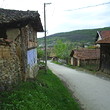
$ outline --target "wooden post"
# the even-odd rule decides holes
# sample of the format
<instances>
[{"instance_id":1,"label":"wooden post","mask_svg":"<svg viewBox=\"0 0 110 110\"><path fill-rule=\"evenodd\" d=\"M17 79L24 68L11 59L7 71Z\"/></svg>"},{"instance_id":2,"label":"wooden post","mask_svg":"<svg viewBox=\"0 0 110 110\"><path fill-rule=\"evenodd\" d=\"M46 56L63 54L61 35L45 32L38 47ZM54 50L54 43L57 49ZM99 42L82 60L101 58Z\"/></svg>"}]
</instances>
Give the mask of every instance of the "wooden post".
<instances>
[{"instance_id":1,"label":"wooden post","mask_svg":"<svg viewBox=\"0 0 110 110\"><path fill-rule=\"evenodd\" d=\"M23 81L26 81L27 69L27 42L25 34L24 30L25 32L25 28L22 28L20 29L21 33L21 44L22 54L21 52L22 59L20 60L22 60L21 64L22 62L22 66L23 76L22 74L23 78Z\"/></svg>"}]
</instances>

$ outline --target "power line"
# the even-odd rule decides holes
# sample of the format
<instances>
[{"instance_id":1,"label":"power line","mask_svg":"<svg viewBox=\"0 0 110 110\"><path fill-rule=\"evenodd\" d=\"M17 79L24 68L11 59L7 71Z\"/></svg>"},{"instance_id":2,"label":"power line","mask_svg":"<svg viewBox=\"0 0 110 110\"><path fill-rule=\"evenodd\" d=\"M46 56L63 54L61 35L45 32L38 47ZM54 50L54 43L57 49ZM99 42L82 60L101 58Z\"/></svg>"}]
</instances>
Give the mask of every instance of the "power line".
<instances>
[{"instance_id":1,"label":"power line","mask_svg":"<svg viewBox=\"0 0 110 110\"><path fill-rule=\"evenodd\" d=\"M70 10L64 10L67 11L72 11L79 10L87 8L96 7L98 6L110 4L110 2L105 2L107 3L103 3L95 5L94 5L83 7Z\"/></svg>"}]
</instances>

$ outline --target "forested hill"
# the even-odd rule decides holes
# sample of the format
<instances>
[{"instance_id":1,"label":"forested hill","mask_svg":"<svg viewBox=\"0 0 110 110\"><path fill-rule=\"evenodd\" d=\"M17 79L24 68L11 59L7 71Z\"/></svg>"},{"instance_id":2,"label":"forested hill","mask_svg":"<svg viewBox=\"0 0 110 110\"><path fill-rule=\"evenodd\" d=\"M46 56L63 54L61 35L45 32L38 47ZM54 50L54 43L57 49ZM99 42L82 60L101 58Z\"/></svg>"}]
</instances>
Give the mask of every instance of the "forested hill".
<instances>
[{"instance_id":1,"label":"forested hill","mask_svg":"<svg viewBox=\"0 0 110 110\"><path fill-rule=\"evenodd\" d=\"M95 40L97 33L97 31L106 30L110 30L110 27L105 27L105 28L91 29L78 30L74 31L68 32L59 33L48 36L47 37L47 44L50 45L54 45L56 41L61 39L62 40L65 42L65 41L78 42L88 42L93 43ZM38 39L39 45L44 44L44 38L40 38Z\"/></svg>"}]
</instances>

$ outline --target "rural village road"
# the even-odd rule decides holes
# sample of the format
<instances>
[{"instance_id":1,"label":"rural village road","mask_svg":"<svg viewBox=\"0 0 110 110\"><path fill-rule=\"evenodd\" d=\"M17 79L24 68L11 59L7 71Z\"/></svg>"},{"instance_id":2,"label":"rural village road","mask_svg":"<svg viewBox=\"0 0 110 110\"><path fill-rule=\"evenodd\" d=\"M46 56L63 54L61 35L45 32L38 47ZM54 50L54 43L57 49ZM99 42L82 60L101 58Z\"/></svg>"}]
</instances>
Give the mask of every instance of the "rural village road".
<instances>
[{"instance_id":1,"label":"rural village road","mask_svg":"<svg viewBox=\"0 0 110 110\"><path fill-rule=\"evenodd\" d=\"M85 110L110 110L110 81L100 78L90 74L88 74L85 72L79 71L65 67L60 65L54 64L50 62L48 62L48 66L50 70L51 69L53 73L57 75L61 80L63 80L72 92L74 96L78 99L80 103Z\"/></svg>"}]
</instances>

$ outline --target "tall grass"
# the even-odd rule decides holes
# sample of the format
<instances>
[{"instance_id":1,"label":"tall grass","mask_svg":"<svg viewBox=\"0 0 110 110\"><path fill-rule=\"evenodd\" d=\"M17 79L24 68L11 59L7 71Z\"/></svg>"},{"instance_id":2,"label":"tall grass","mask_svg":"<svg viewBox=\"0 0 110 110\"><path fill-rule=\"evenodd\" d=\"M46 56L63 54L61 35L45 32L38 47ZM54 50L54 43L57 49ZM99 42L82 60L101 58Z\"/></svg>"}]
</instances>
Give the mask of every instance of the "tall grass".
<instances>
[{"instance_id":1,"label":"tall grass","mask_svg":"<svg viewBox=\"0 0 110 110\"><path fill-rule=\"evenodd\" d=\"M44 70L40 70L38 75L36 79L37 80L25 82L20 83L17 87L13 89L13 90L9 92L9 91L2 92L0 95L0 110L79 110L79 106L72 97L71 95L58 78L49 70L48 71L46 75Z\"/></svg>"}]
</instances>

